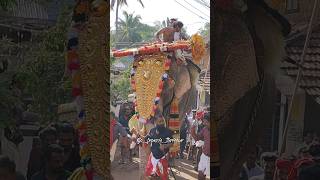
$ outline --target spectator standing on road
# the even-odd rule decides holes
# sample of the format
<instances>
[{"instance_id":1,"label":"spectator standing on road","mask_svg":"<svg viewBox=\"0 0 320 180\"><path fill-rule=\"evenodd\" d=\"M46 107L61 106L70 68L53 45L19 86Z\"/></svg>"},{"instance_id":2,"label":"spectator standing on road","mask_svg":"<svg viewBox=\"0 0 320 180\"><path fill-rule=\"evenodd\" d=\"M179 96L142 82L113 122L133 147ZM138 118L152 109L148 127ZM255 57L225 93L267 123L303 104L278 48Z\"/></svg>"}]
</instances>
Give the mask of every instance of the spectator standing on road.
<instances>
[{"instance_id":1,"label":"spectator standing on road","mask_svg":"<svg viewBox=\"0 0 320 180\"><path fill-rule=\"evenodd\" d=\"M69 171L72 172L81 166L80 162L81 158L79 152L79 147L77 147L74 143L74 141L76 138L75 130L71 124L65 123L60 126L59 125L58 133L58 137L59 145L63 147L64 149L65 160L64 164L64 168Z\"/></svg>"},{"instance_id":2,"label":"spectator standing on road","mask_svg":"<svg viewBox=\"0 0 320 180\"><path fill-rule=\"evenodd\" d=\"M275 163L278 157L275 153L271 152L266 152L261 155L262 165L264 170L264 174L263 174L259 176L254 176L249 179L251 180L273 180L274 175L275 171Z\"/></svg>"},{"instance_id":3,"label":"spectator standing on road","mask_svg":"<svg viewBox=\"0 0 320 180\"><path fill-rule=\"evenodd\" d=\"M56 144L51 144L46 148L44 152L45 164L43 168L41 170L31 177L31 180L67 180L71 173L63 168L64 162L64 151L62 147Z\"/></svg>"},{"instance_id":4,"label":"spectator standing on road","mask_svg":"<svg viewBox=\"0 0 320 180\"><path fill-rule=\"evenodd\" d=\"M17 172L16 171L16 163L15 165L14 161L10 160L9 157L5 156L0 156L0 179L3 180L25 180L24 176L21 173Z\"/></svg>"},{"instance_id":5,"label":"spectator standing on road","mask_svg":"<svg viewBox=\"0 0 320 180\"><path fill-rule=\"evenodd\" d=\"M203 180L207 177L210 176L210 115L209 113L205 113L203 118L203 122L205 126L198 135L193 128L191 132L196 141L202 140L204 143L202 147L202 152L198 166L198 180Z\"/></svg>"},{"instance_id":6,"label":"spectator standing on road","mask_svg":"<svg viewBox=\"0 0 320 180\"><path fill-rule=\"evenodd\" d=\"M29 157L27 174L27 178L30 179L33 174L39 171L40 171L44 164L44 158L43 151L51 144L55 144L57 141L57 132L55 128L51 127L47 127L39 132L40 142L41 145L40 146L36 146L32 148Z\"/></svg>"},{"instance_id":7,"label":"spectator standing on road","mask_svg":"<svg viewBox=\"0 0 320 180\"><path fill-rule=\"evenodd\" d=\"M251 178L251 177L258 176L262 175L264 171L263 170L257 163L257 158L259 154L259 149L257 146L249 155L247 161L244 163L241 171L239 180L247 180Z\"/></svg>"}]
</instances>

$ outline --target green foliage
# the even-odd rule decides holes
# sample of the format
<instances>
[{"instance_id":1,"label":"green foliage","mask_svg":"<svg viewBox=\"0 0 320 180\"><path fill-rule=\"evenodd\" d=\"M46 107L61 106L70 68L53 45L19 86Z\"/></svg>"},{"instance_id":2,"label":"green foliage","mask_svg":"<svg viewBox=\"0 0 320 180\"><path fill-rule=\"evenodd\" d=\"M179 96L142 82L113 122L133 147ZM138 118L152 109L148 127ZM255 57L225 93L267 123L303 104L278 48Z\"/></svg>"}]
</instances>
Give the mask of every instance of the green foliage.
<instances>
[{"instance_id":1,"label":"green foliage","mask_svg":"<svg viewBox=\"0 0 320 180\"><path fill-rule=\"evenodd\" d=\"M125 17L124 19L120 19L119 26L119 32L121 33L121 37L118 42L149 42L154 38L154 34L163 26L163 22L156 22L155 26L151 26L146 24L141 23L141 16L139 15L129 14L128 12L124 11L123 13ZM111 39L115 39L115 34L111 34Z\"/></svg>"},{"instance_id":2,"label":"green foliage","mask_svg":"<svg viewBox=\"0 0 320 180\"><path fill-rule=\"evenodd\" d=\"M14 123L14 116L13 109L17 103L20 103L20 99L15 95L14 91L11 86L13 78L16 72L11 69L2 69L4 70L0 75L0 127L3 127ZM15 43L11 41L12 40L6 38L2 38L1 40L0 38L0 54L4 55L0 60L1 64L3 62L8 63L12 63L12 57L10 56L12 52L16 52L18 49Z\"/></svg>"},{"instance_id":3,"label":"green foliage","mask_svg":"<svg viewBox=\"0 0 320 180\"><path fill-rule=\"evenodd\" d=\"M158 31L159 30L166 27L166 21L164 20L162 21L155 21L154 24L155 24L154 29L155 27Z\"/></svg>"},{"instance_id":4,"label":"green foliage","mask_svg":"<svg viewBox=\"0 0 320 180\"><path fill-rule=\"evenodd\" d=\"M125 11L123 11L124 19L120 19L119 26L120 30L122 35L121 40L127 41L138 42L142 39L140 35L137 31L141 23L140 24L141 16L139 15L135 16L134 14L130 14Z\"/></svg>"},{"instance_id":5,"label":"green foliage","mask_svg":"<svg viewBox=\"0 0 320 180\"><path fill-rule=\"evenodd\" d=\"M38 43L32 43L33 46L27 50L28 57L26 62L19 71L18 76L24 83L26 93L31 95L33 99L31 110L39 114L43 123L50 121L55 121L58 119L57 114L57 105L70 101L71 95L71 84L70 80L65 83L61 80L64 74L65 64L64 56L65 49L67 28L68 28L71 22L70 12L73 10L69 8L65 8L61 14L56 25L47 32L41 34L35 38Z\"/></svg>"},{"instance_id":6,"label":"green foliage","mask_svg":"<svg viewBox=\"0 0 320 180\"><path fill-rule=\"evenodd\" d=\"M19 99L15 96L13 91L10 89L12 76L13 76L13 72L5 72L0 74L0 119L1 119L0 123L0 127L3 127L14 122L14 116L13 111L12 111L15 105L15 103L19 101Z\"/></svg>"},{"instance_id":7,"label":"green foliage","mask_svg":"<svg viewBox=\"0 0 320 180\"><path fill-rule=\"evenodd\" d=\"M141 36L142 42L147 42L155 38L154 37L154 36L158 29L154 26L150 26L146 24L142 24L142 22L139 27L137 29L137 33Z\"/></svg>"},{"instance_id":8,"label":"green foliage","mask_svg":"<svg viewBox=\"0 0 320 180\"><path fill-rule=\"evenodd\" d=\"M120 5L118 6L128 5L127 0L112 0L111 3L110 7L112 8L110 9L113 9L116 3ZM140 6L144 7L144 5L142 1L143 0L136 0L142 5Z\"/></svg>"},{"instance_id":9,"label":"green foliage","mask_svg":"<svg viewBox=\"0 0 320 180\"><path fill-rule=\"evenodd\" d=\"M0 0L0 10L7 11L8 11L8 9L16 5L17 4L16 0Z\"/></svg>"},{"instance_id":10,"label":"green foliage","mask_svg":"<svg viewBox=\"0 0 320 180\"><path fill-rule=\"evenodd\" d=\"M204 37L210 37L210 23L206 23L203 28L202 27L199 31L200 35L202 35Z\"/></svg>"},{"instance_id":11,"label":"green foliage","mask_svg":"<svg viewBox=\"0 0 320 180\"><path fill-rule=\"evenodd\" d=\"M111 102L114 102L118 100L126 100L129 94L132 93L130 81L129 75L130 77L130 70L128 73L128 71L120 75L121 77L116 81L112 84L111 85Z\"/></svg>"}]
</instances>

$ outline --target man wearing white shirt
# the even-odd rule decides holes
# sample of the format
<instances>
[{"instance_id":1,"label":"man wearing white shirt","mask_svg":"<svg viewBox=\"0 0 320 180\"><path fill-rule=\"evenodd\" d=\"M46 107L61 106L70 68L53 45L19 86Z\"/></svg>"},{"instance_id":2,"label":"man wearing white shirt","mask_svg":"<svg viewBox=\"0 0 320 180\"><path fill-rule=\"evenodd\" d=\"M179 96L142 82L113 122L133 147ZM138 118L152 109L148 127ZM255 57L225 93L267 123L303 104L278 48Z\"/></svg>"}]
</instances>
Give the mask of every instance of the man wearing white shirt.
<instances>
[{"instance_id":1,"label":"man wearing white shirt","mask_svg":"<svg viewBox=\"0 0 320 180\"><path fill-rule=\"evenodd\" d=\"M239 180L247 180L254 176L258 176L263 174L263 170L256 162L258 154L258 150L256 147L256 150L252 151L248 157L247 161L244 164L241 171Z\"/></svg>"},{"instance_id":2,"label":"man wearing white shirt","mask_svg":"<svg viewBox=\"0 0 320 180\"><path fill-rule=\"evenodd\" d=\"M266 152L262 154L261 157L263 163L264 173L262 175L256 176L251 177L249 180L273 180L273 177L276 169L275 164L276 161L278 157L275 153L271 152Z\"/></svg>"}]
</instances>

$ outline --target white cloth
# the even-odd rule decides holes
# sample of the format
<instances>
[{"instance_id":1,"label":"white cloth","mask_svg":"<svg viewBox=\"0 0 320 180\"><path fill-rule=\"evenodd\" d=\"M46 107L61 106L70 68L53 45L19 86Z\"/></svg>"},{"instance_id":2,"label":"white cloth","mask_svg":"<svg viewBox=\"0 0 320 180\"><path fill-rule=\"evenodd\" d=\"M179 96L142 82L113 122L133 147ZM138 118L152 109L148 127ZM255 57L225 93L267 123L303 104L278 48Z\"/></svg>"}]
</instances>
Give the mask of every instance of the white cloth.
<instances>
[{"instance_id":1,"label":"white cloth","mask_svg":"<svg viewBox=\"0 0 320 180\"><path fill-rule=\"evenodd\" d=\"M204 141L200 140L198 142L197 140L195 144L196 146L197 147L202 147L204 145Z\"/></svg>"},{"instance_id":2,"label":"white cloth","mask_svg":"<svg viewBox=\"0 0 320 180\"><path fill-rule=\"evenodd\" d=\"M191 142L192 146L195 146L196 144L195 140L193 140L195 139L191 137Z\"/></svg>"},{"instance_id":3,"label":"white cloth","mask_svg":"<svg viewBox=\"0 0 320 180\"><path fill-rule=\"evenodd\" d=\"M192 115L190 116L191 115L187 116L187 118L190 124L192 123L193 119Z\"/></svg>"},{"instance_id":4,"label":"white cloth","mask_svg":"<svg viewBox=\"0 0 320 180\"><path fill-rule=\"evenodd\" d=\"M251 177L249 180L264 180L264 174L261 174L263 175Z\"/></svg>"},{"instance_id":5,"label":"white cloth","mask_svg":"<svg viewBox=\"0 0 320 180\"><path fill-rule=\"evenodd\" d=\"M163 174L163 166L160 162L160 159L157 159L154 157L152 153L151 154L151 161L153 168L153 169L151 174L155 174L156 173L156 169L158 165L161 174ZM164 159L165 157L164 155L161 159Z\"/></svg>"},{"instance_id":6,"label":"white cloth","mask_svg":"<svg viewBox=\"0 0 320 180\"><path fill-rule=\"evenodd\" d=\"M181 60L182 61L184 65L188 65L187 64L186 60L183 54L183 51L180 49L179 49L175 51L175 56L176 58ZM181 40L180 32L174 32L174 41L178 41Z\"/></svg>"},{"instance_id":7,"label":"white cloth","mask_svg":"<svg viewBox=\"0 0 320 180\"><path fill-rule=\"evenodd\" d=\"M210 157L205 155L206 154L202 153L200 159L198 166L198 171L199 171L203 172L206 176L210 176Z\"/></svg>"},{"instance_id":8,"label":"white cloth","mask_svg":"<svg viewBox=\"0 0 320 180\"><path fill-rule=\"evenodd\" d=\"M114 160L115 154L116 152L118 139L117 139L113 142L110 152L110 159L112 163Z\"/></svg>"},{"instance_id":9,"label":"white cloth","mask_svg":"<svg viewBox=\"0 0 320 180\"><path fill-rule=\"evenodd\" d=\"M132 141L130 145L130 149L134 149L136 145L136 142L134 141ZM132 138L136 138L138 137L134 134L133 133Z\"/></svg>"},{"instance_id":10,"label":"white cloth","mask_svg":"<svg viewBox=\"0 0 320 180\"><path fill-rule=\"evenodd\" d=\"M192 126L195 126L195 132L198 133L198 127L200 124L198 120L194 119L192 123Z\"/></svg>"},{"instance_id":11,"label":"white cloth","mask_svg":"<svg viewBox=\"0 0 320 180\"><path fill-rule=\"evenodd\" d=\"M180 32L174 32L174 41L179 41L181 39L180 36Z\"/></svg>"},{"instance_id":12,"label":"white cloth","mask_svg":"<svg viewBox=\"0 0 320 180\"><path fill-rule=\"evenodd\" d=\"M115 109L115 115L118 119L119 118L120 106L121 108L120 104L118 104Z\"/></svg>"},{"instance_id":13,"label":"white cloth","mask_svg":"<svg viewBox=\"0 0 320 180\"><path fill-rule=\"evenodd\" d=\"M256 164L254 168L252 168L249 170L246 164L246 162L243 166L248 178L248 179L255 176L259 176L263 174L264 172L264 171L261 167Z\"/></svg>"},{"instance_id":14,"label":"white cloth","mask_svg":"<svg viewBox=\"0 0 320 180\"><path fill-rule=\"evenodd\" d=\"M24 136L24 141L22 142L17 146L12 142L7 139L4 134L4 129L0 129L1 145L1 151L2 155L8 156L10 160L14 161L16 165L16 171L18 171L22 173L24 175L26 174L27 162L23 162L25 161L29 161L26 159L28 159L29 153L25 153L28 152L30 152L31 149L30 144L32 142L26 143L25 138ZM24 146L21 145L24 144Z\"/></svg>"}]
</instances>

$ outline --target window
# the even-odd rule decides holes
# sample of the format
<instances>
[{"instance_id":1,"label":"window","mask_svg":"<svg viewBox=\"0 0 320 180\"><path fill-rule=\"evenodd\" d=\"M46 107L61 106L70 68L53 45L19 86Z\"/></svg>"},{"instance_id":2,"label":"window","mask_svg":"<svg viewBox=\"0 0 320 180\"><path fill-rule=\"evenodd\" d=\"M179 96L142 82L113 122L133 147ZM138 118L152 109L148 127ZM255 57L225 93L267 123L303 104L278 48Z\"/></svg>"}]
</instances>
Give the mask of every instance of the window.
<instances>
[{"instance_id":1,"label":"window","mask_svg":"<svg viewBox=\"0 0 320 180\"><path fill-rule=\"evenodd\" d=\"M287 0L286 3L286 9L287 13L294 13L298 12L299 6L298 7L298 3L299 5L298 0Z\"/></svg>"}]
</instances>

